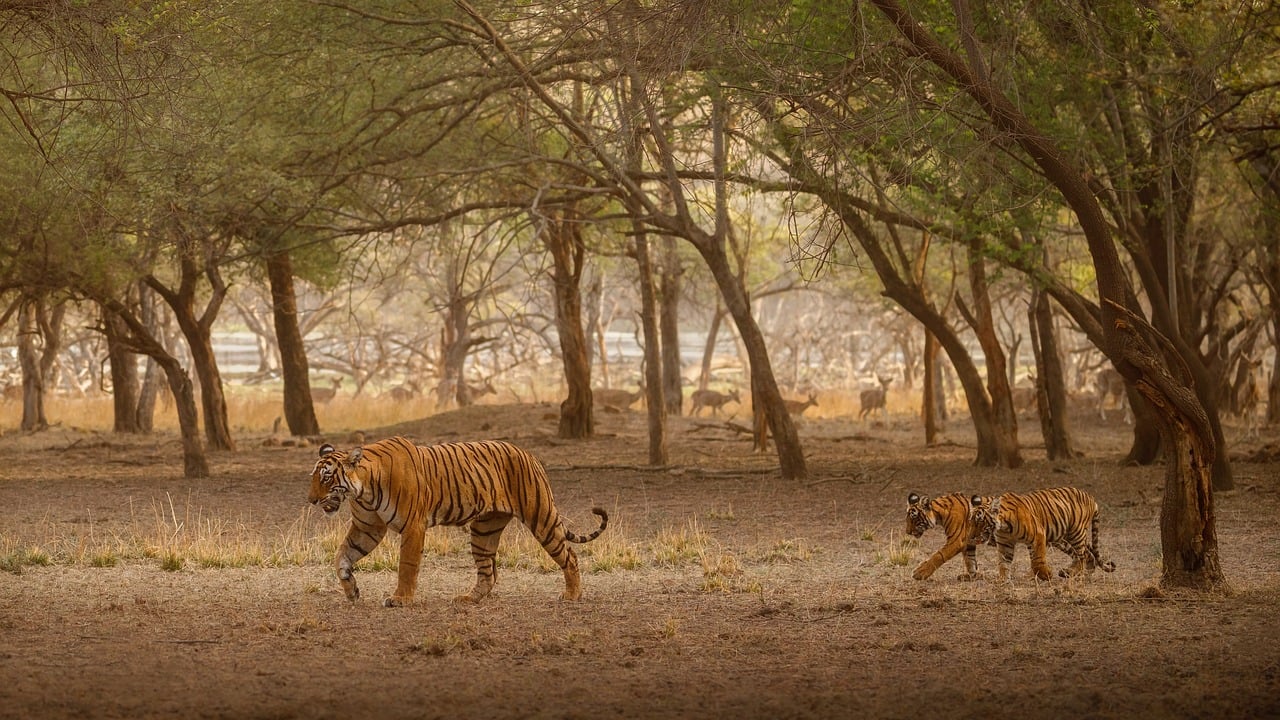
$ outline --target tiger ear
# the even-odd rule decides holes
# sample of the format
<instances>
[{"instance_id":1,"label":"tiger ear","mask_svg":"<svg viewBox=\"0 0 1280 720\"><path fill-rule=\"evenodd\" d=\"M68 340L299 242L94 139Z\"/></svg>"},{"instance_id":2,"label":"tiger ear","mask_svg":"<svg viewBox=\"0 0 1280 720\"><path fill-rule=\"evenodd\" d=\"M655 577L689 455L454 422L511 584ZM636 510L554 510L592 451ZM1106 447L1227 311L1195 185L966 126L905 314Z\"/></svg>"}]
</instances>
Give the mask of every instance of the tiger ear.
<instances>
[{"instance_id":1,"label":"tiger ear","mask_svg":"<svg viewBox=\"0 0 1280 720\"><path fill-rule=\"evenodd\" d=\"M319 447L319 456L323 458L327 455L335 452L335 448L330 444L326 443Z\"/></svg>"},{"instance_id":2,"label":"tiger ear","mask_svg":"<svg viewBox=\"0 0 1280 720\"><path fill-rule=\"evenodd\" d=\"M362 458L362 447L357 447L348 454L348 464L353 466L359 463Z\"/></svg>"},{"instance_id":3,"label":"tiger ear","mask_svg":"<svg viewBox=\"0 0 1280 720\"><path fill-rule=\"evenodd\" d=\"M920 497L917 493L911 492L908 496L908 503L913 505L919 502Z\"/></svg>"},{"instance_id":4,"label":"tiger ear","mask_svg":"<svg viewBox=\"0 0 1280 720\"><path fill-rule=\"evenodd\" d=\"M978 507L982 505L982 495L974 494L971 498L971 505L974 507Z\"/></svg>"}]
</instances>

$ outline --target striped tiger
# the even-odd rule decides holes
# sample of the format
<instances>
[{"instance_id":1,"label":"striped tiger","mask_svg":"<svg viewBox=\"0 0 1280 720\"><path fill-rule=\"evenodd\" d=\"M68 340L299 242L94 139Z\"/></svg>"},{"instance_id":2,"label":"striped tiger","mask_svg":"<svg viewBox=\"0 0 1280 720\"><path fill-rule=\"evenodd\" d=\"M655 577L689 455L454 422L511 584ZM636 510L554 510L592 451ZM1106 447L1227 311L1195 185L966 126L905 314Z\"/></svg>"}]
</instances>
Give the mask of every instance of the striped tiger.
<instances>
[{"instance_id":1,"label":"striped tiger","mask_svg":"<svg viewBox=\"0 0 1280 720\"><path fill-rule=\"evenodd\" d=\"M1053 576L1046 559L1046 550L1051 545L1074 558L1071 567L1059 571L1060 577L1072 577L1100 566L1107 573L1115 570L1114 562L1103 562L1099 548L1098 505L1090 493L1071 487L1038 490L1024 494L1008 493L995 497L972 496L971 501L979 531L978 542L993 542L1000 552L999 579L1007 581L1016 543L1029 546L1033 574L1043 581Z\"/></svg>"},{"instance_id":2,"label":"striped tiger","mask_svg":"<svg viewBox=\"0 0 1280 720\"><path fill-rule=\"evenodd\" d=\"M980 576L977 571L975 538L980 530L973 521L970 499L962 493L954 493L935 498L910 493L908 497L907 524L907 534L918 538L935 525L941 525L946 534L946 543L913 571L913 579L926 580L942 565L963 550L966 572L959 578L963 580L975 579Z\"/></svg>"},{"instance_id":3,"label":"striped tiger","mask_svg":"<svg viewBox=\"0 0 1280 720\"><path fill-rule=\"evenodd\" d=\"M470 525L472 552L478 573L474 589L456 600L474 602L487 596L496 582L495 558L501 533L513 517L522 521L563 572L565 583L562 599L577 600L582 594L577 556L567 543L585 543L598 537L606 528L609 515L599 507L591 511L602 519L599 528L586 536L567 531L557 511L544 467L535 457L515 446L501 441L463 442L419 447L403 437L394 437L346 452L327 444L321 446L311 480L309 501L331 515L348 499L352 517L349 531L336 553L337 576L348 599L354 601L360 594L353 572L356 562L374 550L390 528L401 535L396 592L383 603L388 607L407 605L414 597L426 528L437 525Z\"/></svg>"}]
</instances>

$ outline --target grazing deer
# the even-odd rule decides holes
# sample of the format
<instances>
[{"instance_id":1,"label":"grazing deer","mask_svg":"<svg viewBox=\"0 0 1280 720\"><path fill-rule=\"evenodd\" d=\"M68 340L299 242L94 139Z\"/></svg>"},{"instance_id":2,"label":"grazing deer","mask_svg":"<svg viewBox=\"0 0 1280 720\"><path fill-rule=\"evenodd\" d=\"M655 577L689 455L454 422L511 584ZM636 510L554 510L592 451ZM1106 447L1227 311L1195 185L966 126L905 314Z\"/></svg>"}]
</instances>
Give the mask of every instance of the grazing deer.
<instances>
[{"instance_id":1,"label":"grazing deer","mask_svg":"<svg viewBox=\"0 0 1280 720\"><path fill-rule=\"evenodd\" d=\"M886 399L888 386L893 380L892 376L886 377L877 375L877 379L881 386L880 388L863 390L860 394L860 407L859 420L864 419L875 410L880 410L882 417L887 415Z\"/></svg>"},{"instance_id":2,"label":"grazing deer","mask_svg":"<svg viewBox=\"0 0 1280 720\"><path fill-rule=\"evenodd\" d=\"M336 377L331 380L332 386L328 388L321 387L315 388L311 388L311 396L314 403L328 404L335 396L342 383L342 377Z\"/></svg>"},{"instance_id":3,"label":"grazing deer","mask_svg":"<svg viewBox=\"0 0 1280 720\"><path fill-rule=\"evenodd\" d=\"M643 387L633 392L614 388L597 388L592 391L593 402L602 407L623 410L627 409L644 395Z\"/></svg>"},{"instance_id":4,"label":"grazing deer","mask_svg":"<svg viewBox=\"0 0 1280 720\"><path fill-rule=\"evenodd\" d=\"M1028 374L1027 378L1031 382L1031 387L1017 386L1012 388L1012 402L1015 413L1029 411L1036 407L1038 400L1038 388L1035 374Z\"/></svg>"},{"instance_id":5,"label":"grazing deer","mask_svg":"<svg viewBox=\"0 0 1280 720\"><path fill-rule=\"evenodd\" d=\"M1097 411L1101 420L1106 421L1105 406L1109 397L1116 397L1115 404L1124 411L1124 422L1129 425L1132 420L1124 379L1116 369L1108 367L1099 371L1095 379L1095 384L1097 391Z\"/></svg>"},{"instance_id":6,"label":"grazing deer","mask_svg":"<svg viewBox=\"0 0 1280 720\"><path fill-rule=\"evenodd\" d=\"M492 385L489 379L485 379L483 385L473 385L469 383L465 383L467 398L467 404L473 403L480 397L484 395L491 394L496 395L496 390Z\"/></svg>"},{"instance_id":7,"label":"grazing deer","mask_svg":"<svg viewBox=\"0 0 1280 720\"><path fill-rule=\"evenodd\" d=\"M783 403L789 415L795 417L799 417L810 407L817 407L816 393L810 393L807 401L789 400L784 399Z\"/></svg>"},{"instance_id":8,"label":"grazing deer","mask_svg":"<svg viewBox=\"0 0 1280 720\"><path fill-rule=\"evenodd\" d=\"M704 389L696 390L690 395L691 405L690 416L696 416L702 408L711 408L713 416L718 416L720 409L729 402L741 403L738 390L734 388L726 394L711 390Z\"/></svg>"}]
</instances>

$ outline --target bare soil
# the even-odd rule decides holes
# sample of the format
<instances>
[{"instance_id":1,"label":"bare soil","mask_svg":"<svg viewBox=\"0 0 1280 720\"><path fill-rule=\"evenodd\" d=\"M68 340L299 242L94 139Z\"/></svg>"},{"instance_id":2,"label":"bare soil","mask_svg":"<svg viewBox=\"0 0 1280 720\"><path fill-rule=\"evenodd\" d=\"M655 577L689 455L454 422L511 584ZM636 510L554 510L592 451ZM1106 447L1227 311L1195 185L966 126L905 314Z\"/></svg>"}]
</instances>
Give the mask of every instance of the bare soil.
<instances>
[{"instance_id":1,"label":"bare soil","mask_svg":"<svg viewBox=\"0 0 1280 720\"><path fill-rule=\"evenodd\" d=\"M1076 431L1084 458L1050 464L1035 446L1034 421L1024 420L1027 466L1016 471L972 467L972 439L956 421L951 443L928 449L908 417L872 424L816 419L800 423L812 477L800 483L780 480L772 456L753 455L747 439L715 420L675 419L669 427L671 467L649 469L642 413L600 413L597 438L581 442L557 441L554 405L478 406L368 433L368 439L400 432L423 442L504 437L532 451L548 465L561 511L576 531L594 528L593 504L610 510L611 528L638 548L640 567L599 570L584 553L584 599L560 602L561 576L529 565L503 569L495 594L476 606L450 602L474 582L470 558L462 553L424 556L418 599L408 608L384 609L380 602L395 586L393 570L360 572L364 598L352 604L341 595L328 562L165 569L158 558L126 557L108 568L55 553L48 565L24 565L0 575L0 717L583 717L1280 717L1280 536L1277 462L1237 462L1235 490L1215 497L1222 566L1231 587L1217 593L1182 593L1159 590L1162 468L1120 468L1130 433L1124 425L1080 417ZM59 430L0 438L0 545L6 552L60 538L124 536L159 507L196 507L207 527L247 527L269 539L290 531L302 510L315 447L267 447L261 435L240 437L240 451L213 456L214 477L197 483L182 479L179 448L174 437L134 439ZM1094 492L1103 509L1102 550L1118 570L1071 581L1036 582L1020 549L1012 583L958 581L962 561L955 558L925 583L911 580L912 568L943 542L939 530L903 544L907 493L998 492L1068 484ZM655 554L664 531L696 529L705 542L693 560L660 562ZM994 571L995 553L981 548L979 567ZM1254 452L1276 438L1265 436L1237 449ZM1064 567L1068 558L1051 550L1050 563Z\"/></svg>"}]
</instances>

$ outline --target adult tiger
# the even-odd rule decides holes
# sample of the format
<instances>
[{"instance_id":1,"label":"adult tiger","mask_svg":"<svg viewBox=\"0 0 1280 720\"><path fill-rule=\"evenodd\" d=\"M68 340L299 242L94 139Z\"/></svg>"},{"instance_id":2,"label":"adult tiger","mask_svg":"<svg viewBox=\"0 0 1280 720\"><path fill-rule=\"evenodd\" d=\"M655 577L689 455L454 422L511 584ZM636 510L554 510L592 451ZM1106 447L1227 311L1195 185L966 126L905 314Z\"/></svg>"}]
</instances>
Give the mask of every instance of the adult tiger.
<instances>
[{"instance_id":1,"label":"adult tiger","mask_svg":"<svg viewBox=\"0 0 1280 720\"><path fill-rule=\"evenodd\" d=\"M926 580L943 564L963 550L966 572L959 579L968 580L978 578L975 539L980 530L973 521L971 502L963 493L955 493L935 498L924 497L911 492L908 496L907 525L907 534L919 538L926 531L936 525L941 525L946 533L946 543L915 569L912 576L917 580Z\"/></svg>"},{"instance_id":2,"label":"adult tiger","mask_svg":"<svg viewBox=\"0 0 1280 720\"><path fill-rule=\"evenodd\" d=\"M1075 576L1100 566L1106 572L1114 571L1115 563L1102 561L1099 549L1098 505L1089 493L1072 486L1037 490L1026 494L1008 493L995 497L973 496L974 521L979 527L978 543L991 542L999 548L999 579L1007 580L1016 544L1021 543L1029 547L1032 570L1037 579L1048 580L1053 576L1046 559L1047 547L1052 546L1073 557L1070 568L1059 571L1061 577Z\"/></svg>"},{"instance_id":3,"label":"adult tiger","mask_svg":"<svg viewBox=\"0 0 1280 720\"><path fill-rule=\"evenodd\" d=\"M597 538L607 526L608 514L599 507L591 511L602 519L599 528L587 536L576 535L566 529L557 511L545 470L536 458L514 445L501 441L463 442L419 447L403 437L394 437L346 452L323 444L311 478L308 500L331 515L348 499L352 516L350 528L336 555L337 575L347 598L354 601L360 593L352 571L358 560L374 550L389 528L401 534L397 591L383 603L389 607L410 603L415 592L426 528L433 525L470 525L472 552L477 569L477 585L459 601L479 601L490 592L496 581L495 557L501 533L513 517L520 519L562 570L566 584L562 599L577 600L582 594L577 556L567 543L583 543Z\"/></svg>"}]
</instances>

